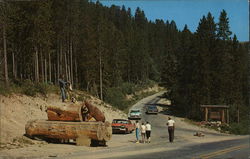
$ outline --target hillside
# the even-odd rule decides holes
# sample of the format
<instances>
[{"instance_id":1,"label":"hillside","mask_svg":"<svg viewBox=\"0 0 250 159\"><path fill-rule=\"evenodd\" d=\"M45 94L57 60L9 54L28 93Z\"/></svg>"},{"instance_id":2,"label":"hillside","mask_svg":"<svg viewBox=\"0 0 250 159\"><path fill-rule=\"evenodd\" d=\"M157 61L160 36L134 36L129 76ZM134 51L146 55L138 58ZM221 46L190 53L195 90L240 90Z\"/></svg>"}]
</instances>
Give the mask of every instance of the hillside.
<instances>
[{"instance_id":1,"label":"hillside","mask_svg":"<svg viewBox=\"0 0 250 159\"><path fill-rule=\"evenodd\" d=\"M18 94L8 96L4 96L0 95L0 119L1 123L0 128L0 137L1 135L0 143L3 144L10 143L17 139L22 137L25 132L25 125L28 120L35 119L47 119L46 110L47 106L58 106L68 104L66 103L62 103L59 95L55 94L49 94L46 98L42 96L32 97L24 95ZM100 109L105 115L107 121L111 122L113 118L125 118L127 117L125 113L121 111L116 109L111 106L92 96L88 95L88 100ZM77 101L80 102L82 101Z\"/></svg>"}]
</instances>

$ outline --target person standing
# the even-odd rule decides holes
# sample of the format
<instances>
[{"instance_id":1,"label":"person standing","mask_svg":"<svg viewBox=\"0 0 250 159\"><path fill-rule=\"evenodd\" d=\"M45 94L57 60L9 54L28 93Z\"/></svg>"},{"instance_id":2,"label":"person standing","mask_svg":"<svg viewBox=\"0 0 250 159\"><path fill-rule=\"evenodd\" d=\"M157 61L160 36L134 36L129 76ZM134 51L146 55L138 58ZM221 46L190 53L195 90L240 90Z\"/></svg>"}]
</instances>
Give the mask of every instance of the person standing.
<instances>
[{"instance_id":1,"label":"person standing","mask_svg":"<svg viewBox=\"0 0 250 159\"><path fill-rule=\"evenodd\" d=\"M141 131L142 143L145 143L145 137L146 131L146 127L143 122L141 126Z\"/></svg>"},{"instance_id":2,"label":"person standing","mask_svg":"<svg viewBox=\"0 0 250 159\"><path fill-rule=\"evenodd\" d=\"M67 82L64 81L64 75L60 75L59 79L58 80L61 93L62 98L62 102L65 102L66 97L67 99L65 89Z\"/></svg>"},{"instance_id":3,"label":"person standing","mask_svg":"<svg viewBox=\"0 0 250 159\"><path fill-rule=\"evenodd\" d=\"M147 122L146 125L146 133L147 143L150 143L151 131L151 126L149 122Z\"/></svg>"},{"instance_id":4,"label":"person standing","mask_svg":"<svg viewBox=\"0 0 250 159\"><path fill-rule=\"evenodd\" d=\"M168 126L169 140L169 142L173 142L174 138L174 133L175 125L175 121L170 118L172 117L168 117L168 120L166 125Z\"/></svg>"},{"instance_id":5,"label":"person standing","mask_svg":"<svg viewBox=\"0 0 250 159\"><path fill-rule=\"evenodd\" d=\"M139 133L140 125L138 121L137 120L135 125L136 127L136 132L135 130L136 134L136 143L139 143Z\"/></svg>"},{"instance_id":6,"label":"person standing","mask_svg":"<svg viewBox=\"0 0 250 159\"><path fill-rule=\"evenodd\" d=\"M65 85L65 90L66 98L69 102L71 100L72 102L71 96L72 98L72 91L73 91L71 83L68 81L67 81Z\"/></svg>"}]
</instances>

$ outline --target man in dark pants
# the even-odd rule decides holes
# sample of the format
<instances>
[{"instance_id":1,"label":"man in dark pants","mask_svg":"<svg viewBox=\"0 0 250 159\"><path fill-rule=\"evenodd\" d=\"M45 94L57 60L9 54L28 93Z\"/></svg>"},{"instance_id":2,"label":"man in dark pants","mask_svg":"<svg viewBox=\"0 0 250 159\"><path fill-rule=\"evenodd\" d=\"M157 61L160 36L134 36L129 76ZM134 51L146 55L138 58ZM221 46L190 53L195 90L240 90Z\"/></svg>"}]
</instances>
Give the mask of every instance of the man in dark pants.
<instances>
[{"instance_id":1,"label":"man in dark pants","mask_svg":"<svg viewBox=\"0 0 250 159\"><path fill-rule=\"evenodd\" d=\"M168 126L169 140L171 142L173 142L174 138L174 133L175 125L175 121L170 118L172 117L168 117L168 120L166 125Z\"/></svg>"},{"instance_id":2,"label":"man in dark pants","mask_svg":"<svg viewBox=\"0 0 250 159\"><path fill-rule=\"evenodd\" d=\"M65 89L67 82L64 81L64 75L60 75L58 82L59 82L60 89L62 97L62 102L65 102L66 97L67 99Z\"/></svg>"}]
</instances>

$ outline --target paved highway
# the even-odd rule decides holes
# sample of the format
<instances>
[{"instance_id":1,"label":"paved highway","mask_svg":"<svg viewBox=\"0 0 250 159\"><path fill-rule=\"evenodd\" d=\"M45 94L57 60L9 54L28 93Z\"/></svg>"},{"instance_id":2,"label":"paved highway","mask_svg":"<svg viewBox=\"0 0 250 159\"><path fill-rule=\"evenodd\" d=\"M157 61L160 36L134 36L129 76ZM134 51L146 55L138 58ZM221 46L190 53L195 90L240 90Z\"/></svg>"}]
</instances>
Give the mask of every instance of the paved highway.
<instances>
[{"instance_id":1,"label":"paved highway","mask_svg":"<svg viewBox=\"0 0 250 159\"><path fill-rule=\"evenodd\" d=\"M157 115L145 115L145 105L156 104L160 99L162 92L152 96L144 99L139 102L132 107L140 110L141 108L143 114L141 122L149 121L152 126L152 138L151 143L147 144L137 144L132 141L135 139L135 134L121 135L113 135L113 140L109 141L109 143L120 141L126 143L121 146L111 146L90 150L92 151L80 151L71 155L57 158L70 158L74 159L87 158L98 158L121 159L189 159L248 159L250 155L249 136L241 136L236 139L234 138L230 139L231 135L209 132L203 132L207 135L203 138L193 137L194 130L188 127L190 126L184 127L176 123L177 127L175 133L175 139L173 144L168 141L168 134L166 125L168 113L166 112L162 112ZM212 138L214 137L219 139L225 137L229 137L230 140L212 141L204 142L198 142L196 141L203 140L207 141L208 137ZM196 139L194 143L190 138Z\"/></svg>"}]
</instances>

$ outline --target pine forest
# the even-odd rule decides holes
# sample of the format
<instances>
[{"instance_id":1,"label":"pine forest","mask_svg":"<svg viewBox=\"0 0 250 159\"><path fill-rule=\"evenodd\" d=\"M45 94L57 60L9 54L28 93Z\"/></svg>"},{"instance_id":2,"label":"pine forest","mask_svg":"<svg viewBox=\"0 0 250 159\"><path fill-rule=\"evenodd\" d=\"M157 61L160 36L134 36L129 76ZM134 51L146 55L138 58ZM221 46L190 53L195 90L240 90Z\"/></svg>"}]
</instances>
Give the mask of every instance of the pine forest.
<instances>
[{"instance_id":1,"label":"pine forest","mask_svg":"<svg viewBox=\"0 0 250 159\"><path fill-rule=\"evenodd\" d=\"M115 6L107 7L98 2L90 2L86 0L45 0L41 1L3 1L0 6L0 90L16 85L21 85L26 82L53 85L57 85L59 76L63 74L72 83L74 88L85 90L105 101L110 103L114 95L118 96L122 89L133 85L151 82L156 82L168 90L166 97L170 99L177 113L191 119L201 120L200 105L207 104L230 105L230 123L237 123L237 121L246 126L249 118L249 70L248 43L239 42L236 35L230 29L230 20L225 10L221 11L219 19L215 19L211 13L202 15L195 32L191 32L187 25L180 30L174 21L164 21L160 19L153 21L148 20L143 10L138 7L133 15L130 8ZM240 115L240 121L237 115L237 110Z\"/></svg>"}]
</instances>

